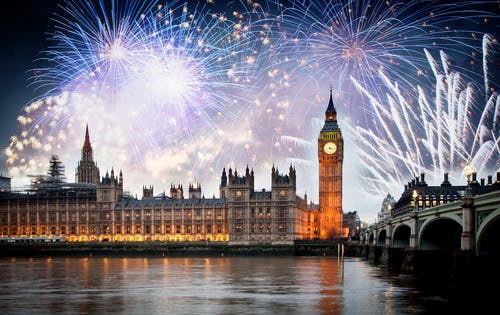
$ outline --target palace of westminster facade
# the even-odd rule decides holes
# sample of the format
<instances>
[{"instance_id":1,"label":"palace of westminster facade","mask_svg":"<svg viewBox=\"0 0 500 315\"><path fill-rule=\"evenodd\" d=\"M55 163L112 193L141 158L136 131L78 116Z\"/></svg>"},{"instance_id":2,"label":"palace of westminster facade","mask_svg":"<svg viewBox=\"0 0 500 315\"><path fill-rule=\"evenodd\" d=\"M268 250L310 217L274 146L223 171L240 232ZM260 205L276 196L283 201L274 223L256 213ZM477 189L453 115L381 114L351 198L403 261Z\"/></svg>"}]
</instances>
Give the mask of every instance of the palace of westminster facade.
<instances>
[{"instance_id":1,"label":"palace of westminster facade","mask_svg":"<svg viewBox=\"0 0 500 315\"><path fill-rule=\"evenodd\" d=\"M66 183L60 179L63 174L59 170L60 162L56 156L51 157L49 175L34 180L29 191L0 191L0 237L11 238L61 237L69 241L227 241L231 244L250 244L255 243L288 244L296 240L325 239L342 237L342 181L343 141L330 91L330 99L325 115L325 123L318 137L319 183L319 206L307 202L307 195L303 198L296 195L296 170L291 165L287 174L282 174L273 166L271 173L271 191L254 189L254 172L247 167L243 175L230 168L222 171L219 197L203 198L200 184L189 184L187 199L181 185L170 187L170 197L163 194L154 196L152 187L143 187L143 199L134 198L123 193L123 175L121 171L115 176L114 169L101 178L95 161L87 127L80 160L76 169L75 183Z\"/></svg>"}]
</instances>

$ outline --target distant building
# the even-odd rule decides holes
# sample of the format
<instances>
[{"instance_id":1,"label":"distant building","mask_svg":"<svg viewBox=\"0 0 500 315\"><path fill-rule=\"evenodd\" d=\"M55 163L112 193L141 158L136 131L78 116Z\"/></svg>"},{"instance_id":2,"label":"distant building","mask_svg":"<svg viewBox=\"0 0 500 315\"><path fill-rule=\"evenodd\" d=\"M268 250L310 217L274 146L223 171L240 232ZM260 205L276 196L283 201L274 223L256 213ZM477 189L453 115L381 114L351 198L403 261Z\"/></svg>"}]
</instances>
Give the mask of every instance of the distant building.
<instances>
[{"instance_id":1,"label":"distant building","mask_svg":"<svg viewBox=\"0 0 500 315\"><path fill-rule=\"evenodd\" d=\"M350 239L355 240L359 239L359 234L361 230L361 221L359 216L356 211L351 211L353 212L348 212L343 214L343 226L346 231L344 237Z\"/></svg>"},{"instance_id":2,"label":"distant building","mask_svg":"<svg viewBox=\"0 0 500 315\"><path fill-rule=\"evenodd\" d=\"M11 178L0 175L0 192L5 191L10 191L11 189Z\"/></svg>"},{"instance_id":3,"label":"distant building","mask_svg":"<svg viewBox=\"0 0 500 315\"><path fill-rule=\"evenodd\" d=\"M467 185L463 186L453 186L449 181L448 174L445 172L443 182L438 186L429 186L425 181L425 175L422 173L420 177L416 177L405 185L404 190L399 200L395 203L391 213L392 216L397 216L412 211L418 211L462 199L466 195ZM500 172L497 172L496 181L493 183L493 176L489 175L486 182L484 178L478 181L476 172L472 174L472 178L470 182L470 187L472 195L479 195L498 190L500 190Z\"/></svg>"},{"instance_id":4,"label":"distant building","mask_svg":"<svg viewBox=\"0 0 500 315\"><path fill-rule=\"evenodd\" d=\"M389 193L384 199L382 203L381 209L377 215L377 222L381 222L391 217L391 212L394 207L395 203L396 205L396 201Z\"/></svg>"}]
</instances>

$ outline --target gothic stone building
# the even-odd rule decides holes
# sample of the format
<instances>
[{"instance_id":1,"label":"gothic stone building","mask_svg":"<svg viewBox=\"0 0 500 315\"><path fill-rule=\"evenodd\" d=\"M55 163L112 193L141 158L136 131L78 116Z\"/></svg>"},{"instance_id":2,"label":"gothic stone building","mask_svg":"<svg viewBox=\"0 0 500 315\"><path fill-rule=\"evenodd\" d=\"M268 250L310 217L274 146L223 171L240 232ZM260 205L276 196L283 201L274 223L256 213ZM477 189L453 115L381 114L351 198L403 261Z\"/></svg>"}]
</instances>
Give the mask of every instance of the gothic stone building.
<instances>
[{"instance_id":1,"label":"gothic stone building","mask_svg":"<svg viewBox=\"0 0 500 315\"><path fill-rule=\"evenodd\" d=\"M185 198L182 185L171 186L169 197L165 193L155 196L152 187L143 187L143 196L141 200L123 193L123 172L116 176L113 169L100 179L99 170L93 158L93 152L87 126L80 160L75 173L76 183L67 183L62 180L62 173L55 165L60 165L56 156L52 158L48 176L39 177L27 191L0 191L0 237L29 240L39 237L49 239L58 237L73 241L227 241L231 244L248 244L255 243L288 244L296 240L340 237L342 226L342 175L343 143L330 91L330 100L325 115L325 124L318 137L319 183L320 206L308 203L307 196L303 198L296 195L296 170L291 165L287 174L282 174L273 166L271 173L271 191L254 189L254 172L247 167L243 176L231 168L222 171L219 197L204 198L199 184L190 184Z\"/></svg>"}]
</instances>

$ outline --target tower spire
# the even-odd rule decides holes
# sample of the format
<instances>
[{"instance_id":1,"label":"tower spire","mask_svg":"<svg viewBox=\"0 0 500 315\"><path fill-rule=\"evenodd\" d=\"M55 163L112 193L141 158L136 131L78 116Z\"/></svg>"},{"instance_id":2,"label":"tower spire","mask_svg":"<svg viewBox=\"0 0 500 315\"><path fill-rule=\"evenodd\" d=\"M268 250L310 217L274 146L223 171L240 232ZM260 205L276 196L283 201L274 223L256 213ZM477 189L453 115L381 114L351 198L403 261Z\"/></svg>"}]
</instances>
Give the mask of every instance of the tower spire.
<instances>
[{"instance_id":1,"label":"tower spire","mask_svg":"<svg viewBox=\"0 0 500 315\"><path fill-rule=\"evenodd\" d=\"M88 128L88 124L87 122L86 127L85 140L84 145L89 145L90 147L90 140Z\"/></svg>"},{"instance_id":2,"label":"tower spire","mask_svg":"<svg viewBox=\"0 0 500 315\"><path fill-rule=\"evenodd\" d=\"M333 102L332 93L332 88L330 85L330 94L328 106L325 113L326 119L328 121L336 120L336 110Z\"/></svg>"},{"instance_id":3,"label":"tower spire","mask_svg":"<svg viewBox=\"0 0 500 315\"><path fill-rule=\"evenodd\" d=\"M81 160L79 161L75 176L76 182L81 183L85 183L98 184L100 176L99 171L96 164L93 159L93 151L90 140L88 124L86 124L85 134L85 138L83 146L81 152Z\"/></svg>"},{"instance_id":4,"label":"tower spire","mask_svg":"<svg viewBox=\"0 0 500 315\"><path fill-rule=\"evenodd\" d=\"M86 124L85 139L84 144L82 150L82 155L81 159L84 160L93 160L93 152L92 147L90 141L88 126L88 124Z\"/></svg>"}]
</instances>

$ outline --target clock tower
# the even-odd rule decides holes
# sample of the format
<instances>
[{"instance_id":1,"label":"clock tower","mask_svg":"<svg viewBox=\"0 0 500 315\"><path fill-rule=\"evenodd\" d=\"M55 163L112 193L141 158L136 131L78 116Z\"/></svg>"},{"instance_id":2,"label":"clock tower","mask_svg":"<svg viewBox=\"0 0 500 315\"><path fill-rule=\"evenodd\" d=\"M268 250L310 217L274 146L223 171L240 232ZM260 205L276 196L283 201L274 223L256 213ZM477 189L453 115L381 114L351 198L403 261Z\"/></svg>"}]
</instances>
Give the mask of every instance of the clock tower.
<instances>
[{"instance_id":1,"label":"clock tower","mask_svg":"<svg viewBox=\"0 0 500 315\"><path fill-rule=\"evenodd\" d=\"M342 206L342 176L343 154L343 140L341 132L337 122L337 115L332 98L332 92L330 89L330 97L328 106L325 113L325 122L318 138L319 179L319 195L320 217L320 239L329 239L340 238L342 235L343 213Z\"/></svg>"}]
</instances>

